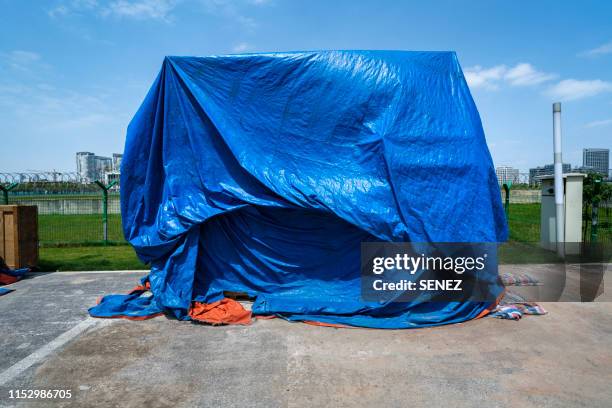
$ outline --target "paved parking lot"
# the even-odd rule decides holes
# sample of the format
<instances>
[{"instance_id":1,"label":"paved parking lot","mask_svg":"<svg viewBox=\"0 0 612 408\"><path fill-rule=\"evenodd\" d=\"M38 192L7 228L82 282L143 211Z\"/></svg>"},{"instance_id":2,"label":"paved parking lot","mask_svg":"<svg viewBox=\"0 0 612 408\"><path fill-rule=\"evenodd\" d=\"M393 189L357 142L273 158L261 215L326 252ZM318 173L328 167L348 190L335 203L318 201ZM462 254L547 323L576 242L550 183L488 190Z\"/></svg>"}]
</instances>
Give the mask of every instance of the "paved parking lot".
<instances>
[{"instance_id":1,"label":"paved parking lot","mask_svg":"<svg viewBox=\"0 0 612 408\"><path fill-rule=\"evenodd\" d=\"M612 302L543 304L550 312L545 316L528 316L518 322L487 318L451 326L413 330L335 329L288 322L278 319L257 321L251 326L210 327L160 317L146 321L104 320L88 318L86 310L100 295L128 291L144 272L98 273L39 274L10 286L16 291L0 298L0 406L113 406L130 407L259 406L263 407L319 406L526 407L611 407L612 400ZM72 398L63 400L12 400L8 391L17 389L54 389L71 390Z\"/></svg>"}]
</instances>

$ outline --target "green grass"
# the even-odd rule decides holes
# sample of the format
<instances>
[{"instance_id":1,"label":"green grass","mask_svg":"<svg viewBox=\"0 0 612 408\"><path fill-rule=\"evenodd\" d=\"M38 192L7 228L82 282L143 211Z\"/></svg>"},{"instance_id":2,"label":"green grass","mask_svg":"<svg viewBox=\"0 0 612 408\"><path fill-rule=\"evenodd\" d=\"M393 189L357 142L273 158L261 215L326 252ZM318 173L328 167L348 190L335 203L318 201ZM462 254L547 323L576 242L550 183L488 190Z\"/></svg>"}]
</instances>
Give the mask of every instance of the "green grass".
<instances>
[{"instance_id":1,"label":"green grass","mask_svg":"<svg viewBox=\"0 0 612 408\"><path fill-rule=\"evenodd\" d=\"M509 241L499 246L498 257L499 264L526 264L530 263L534 264L551 263L556 263L561 262L561 259L557 257L556 253L539 247L538 243L530 242L531 243L513 241Z\"/></svg>"},{"instance_id":2,"label":"green grass","mask_svg":"<svg viewBox=\"0 0 612 408\"><path fill-rule=\"evenodd\" d=\"M40 249L40 270L45 271L78 271L101 270L136 270L149 269L136 256L131 246L127 245L117 245L113 246L52 247ZM499 264L548 263L556 263L558 259L555 254L532 245L515 242L510 242L500 246L499 257Z\"/></svg>"},{"instance_id":3,"label":"green grass","mask_svg":"<svg viewBox=\"0 0 612 408\"><path fill-rule=\"evenodd\" d=\"M510 204L508 221L510 234L510 240L522 242L540 242L540 216L541 206L538 202L534 204Z\"/></svg>"},{"instance_id":4,"label":"green grass","mask_svg":"<svg viewBox=\"0 0 612 408\"><path fill-rule=\"evenodd\" d=\"M76 215L59 215L39 215L39 238L42 246L55 246L97 243L102 242L102 214ZM510 240L521 242L540 242L540 204L512 204L510 207L509 220ZM108 227L109 241L116 243L125 243L121 227L121 216L117 214L109 214ZM600 212L599 242L612 242L612 235L611 220L607 219L610 212L601 207Z\"/></svg>"},{"instance_id":5,"label":"green grass","mask_svg":"<svg viewBox=\"0 0 612 408\"><path fill-rule=\"evenodd\" d=\"M119 245L115 246L64 247L50 248L40 248L40 256L39 267L41 271L81 271L104 270L138 270L149 269L137 257L131 246L125 245Z\"/></svg>"},{"instance_id":6,"label":"green grass","mask_svg":"<svg viewBox=\"0 0 612 408\"><path fill-rule=\"evenodd\" d=\"M39 215L38 219L39 227L39 238L41 246L58 246L76 244L99 243L103 241L103 227L101 214L71 215ZM112 242L125 243L121 226L121 215L117 214L108 214L108 239Z\"/></svg>"},{"instance_id":7,"label":"green grass","mask_svg":"<svg viewBox=\"0 0 612 408\"><path fill-rule=\"evenodd\" d=\"M109 240L120 245L108 246L101 246L102 238L102 217L99 213L90 215L39 215L39 228L41 267L44 271L67 270L108 270L147 269L137 258L132 248L125 244L121 228L121 216L117 214L109 214ZM553 263L558 261L556 255L539 247L540 233L540 204L511 204L509 218L510 240L501 246L499 252L499 263L504 264L543 263ZM610 220L603 207L600 212L599 242L612 242L612 231Z\"/></svg>"}]
</instances>

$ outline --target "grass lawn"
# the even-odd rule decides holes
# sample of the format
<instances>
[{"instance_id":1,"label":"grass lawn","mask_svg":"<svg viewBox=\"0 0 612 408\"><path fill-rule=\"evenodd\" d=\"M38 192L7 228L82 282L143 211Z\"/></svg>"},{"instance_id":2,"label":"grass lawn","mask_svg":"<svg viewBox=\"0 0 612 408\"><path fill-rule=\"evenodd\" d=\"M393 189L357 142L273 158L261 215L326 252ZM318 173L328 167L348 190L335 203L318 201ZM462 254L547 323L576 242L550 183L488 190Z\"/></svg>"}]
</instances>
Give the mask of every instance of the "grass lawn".
<instances>
[{"instance_id":1,"label":"grass lawn","mask_svg":"<svg viewBox=\"0 0 612 408\"><path fill-rule=\"evenodd\" d=\"M540 216L541 206L538 202L533 204L510 204L508 221L510 233L510 240L524 242L539 242L540 238Z\"/></svg>"},{"instance_id":2,"label":"grass lawn","mask_svg":"<svg viewBox=\"0 0 612 408\"><path fill-rule=\"evenodd\" d=\"M144 270L149 269L136 256L131 246L127 245L118 245L114 246L57 247L40 249L40 270L45 271L78 271L101 270ZM499 248L499 264L546 263L553 263L559 261L555 254L532 245L510 241Z\"/></svg>"},{"instance_id":3,"label":"grass lawn","mask_svg":"<svg viewBox=\"0 0 612 408\"><path fill-rule=\"evenodd\" d=\"M102 214L72 215L58 215L39 215L39 238L42 246L76 244L98 243L102 241ZM539 242L540 216L540 204L513 204L510 209L510 238L515 241L528 242ZM113 242L124 242L121 226L121 216L117 214L108 214L108 239Z\"/></svg>"},{"instance_id":4,"label":"grass lawn","mask_svg":"<svg viewBox=\"0 0 612 408\"><path fill-rule=\"evenodd\" d=\"M97 246L75 247L40 248L40 259L39 266L42 271L79 271L102 270L142 270L150 269L139 260L131 246L125 245L119 245L115 246Z\"/></svg>"},{"instance_id":5,"label":"grass lawn","mask_svg":"<svg viewBox=\"0 0 612 408\"><path fill-rule=\"evenodd\" d=\"M531 242L529 243L513 241L509 241L500 245L498 252L498 260L499 264L531 264L554 263L561 262L560 258L558 258L555 252L549 251L539 247L538 243Z\"/></svg>"},{"instance_id":6,"label":"grass lawn","mask_svg":"<svg viewBox=\"0 0 612 408\"><path fill-rule=\"evenodd\" d=\"M58 271L148 269L137 258L130 245L98 246L102 239L102 217L99 213L90 215L39 215L39 235L41 244L40 257L41 269L47 271ZM510 241L500 247L498 260L502 264L543 263L553 263L559 260L553 252L541 249L538 244L540 237L540 204L511 204L509 218ZM109 214L109 240L118 243L124 243L121 227L121 216L117 214ZM612 242L612 229L607 215L601 208L600 219L599 241L608 243ZM70 245L89 245L89 246L70 246Z\"/></svg>"},{"instance_id":7,"label":"grass lawn","mask_svg":"<svg viewBox=\"0 0 612 408\"><path fill-rule=\"evenodd\" d=\"M102 214L65 215L61 214L55 214L53 215L39 215L38 219L39 229L39 238L41 246L96 243L102 242L103 238ZM114 242L125 242L122 231L121 222L121 215L117 214L108 214L108 240Z\"/></svg>"}]
</instances>

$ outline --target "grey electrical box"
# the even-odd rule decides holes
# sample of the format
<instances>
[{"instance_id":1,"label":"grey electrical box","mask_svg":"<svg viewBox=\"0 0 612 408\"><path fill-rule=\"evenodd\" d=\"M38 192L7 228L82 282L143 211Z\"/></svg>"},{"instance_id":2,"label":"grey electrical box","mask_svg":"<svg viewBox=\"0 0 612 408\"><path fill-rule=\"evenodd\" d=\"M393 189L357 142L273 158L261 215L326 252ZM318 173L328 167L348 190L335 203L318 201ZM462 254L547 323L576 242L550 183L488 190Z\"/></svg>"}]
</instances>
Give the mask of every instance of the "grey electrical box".
<instances>
[{"instance_id":1,"label":"grey electrical box","mask_svg":"<svg viewBox=\"0 0 612 408\"><path fill-rule=\"evenodd\" d=\"M582 242L582 207L583 181L586 174L576 173L567 173L563 174L564 188L564 232L565 242L570 243L577 243ZM556 213L554 183L554 176L541 176L541 218L540 239L542 247L552 250L556 249ZM566 248L577 248L577 244Z\"/></svg>"}]
</instances>

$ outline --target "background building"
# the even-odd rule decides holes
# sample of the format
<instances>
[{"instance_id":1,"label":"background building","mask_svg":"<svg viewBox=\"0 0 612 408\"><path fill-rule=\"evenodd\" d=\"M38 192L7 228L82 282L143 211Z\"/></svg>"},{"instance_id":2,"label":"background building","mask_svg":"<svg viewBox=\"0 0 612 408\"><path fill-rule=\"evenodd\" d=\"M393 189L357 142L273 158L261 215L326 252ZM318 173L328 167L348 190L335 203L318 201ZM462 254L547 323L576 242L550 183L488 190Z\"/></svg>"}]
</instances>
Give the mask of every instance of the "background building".
<instances>
[{"instance_id":1,"label":"background building","mask_svg":"<svg viewBox=\"0 0 612 408\"><path fill-rule=\"evenodd\" d=\"M113 181L117 183L112 189L115 190L119 188L120 178L120 172L118 171L109 171L104 174L104 184L108 186Z\"/></svg>"},{"instance_id":2,"label":"background building","mask_svg":"<svg viewBox=\"0 0 612 408\"><path fill-rule=\"evenodd\" d=\"M105 173L111 171L113 162L110 157L98 156L91 152L76 152L76 163L78 176L81 182L86 183L92 182L96 180L103 180Z\"/></svg>"},{"instance_id":3,"label":"background building","mask_svg":"<svg viewBox=\"0 0 612 408\"><path fill-rule=\"evenodd\" d=\"M515 184L519 183L519 170L509 166L500 166L496 168L496 173L499 185L508 184Z\"/></svg>"},{"instance_id":4,"label":"background building","mask_svg":"<svg viewBox=\"0 0 612 408\"><path fill-rule=\"evenodd\" d=\"M609 149L595 148L584 148L583 151L583 168L589 168L598 173L608 178L609 166Z\"/></svg>"},{"instance_id":5,"label":"background building","mask_svg":"<svg viewBox=\"0 0 612 408\"><path fill-rule=\"evenodd\" d=\"M115 172L119 172L120 170L121 163L123 154L117 153L113 153L112 158L112 170Z\"/></svg>"},{"instance_id":6,"label":"background building","mask_svg":"<svg viewBox=\"0 0 612 408\"><path fill-rule=\"evenodd\" d=\"M93 158L95 154L91 152L76 152L76 169L79 179L83 182L87 182L91 180L95 176L94 171L94 165Z\"/></svg>"},{"instance_id":7,"label":"background building","mask_svg":"<svg viewBox=\"0 0 612 408\"><path fill-rule=\"evenodd\" d=\"M537 166L539 167L529 169L529 185L538 185L541 183L539 178L542 176L553 175L554 173L554 164L549 164L542 166ZM563 164L562 169L563 173L571 173L571 164Z\"/></svg>"}]
</instances>

